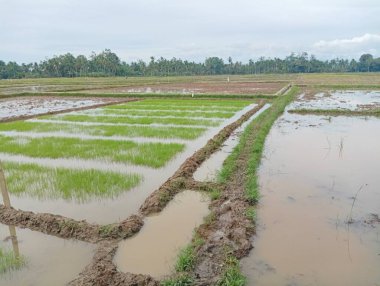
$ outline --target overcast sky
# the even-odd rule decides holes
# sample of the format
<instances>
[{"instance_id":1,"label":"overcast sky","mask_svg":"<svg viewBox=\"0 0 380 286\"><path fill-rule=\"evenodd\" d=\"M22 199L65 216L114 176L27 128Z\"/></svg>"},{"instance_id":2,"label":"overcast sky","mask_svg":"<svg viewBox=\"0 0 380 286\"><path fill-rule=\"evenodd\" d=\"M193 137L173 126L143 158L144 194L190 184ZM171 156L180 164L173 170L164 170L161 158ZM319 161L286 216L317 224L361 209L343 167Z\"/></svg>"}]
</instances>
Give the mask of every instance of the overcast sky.
<instances>
[{"instance_id":1,"label":"overcast sky","mask_svg":"<svg viewBox=\"0 0 380 286\"><path fill-rule=\"evenodd\" d=\"M99 52L108 47L126 61L140 59L147 60L150 56L172 58L172 57L200 61L209 56L218 56L226 59L229 55L235 60L245 61L263 56L268 57L284 57L292 53L305 51L323 59L328 59L336 57L357 58L363 53L371 53L375 56L380 56L380 0L186 0L7 0L0 0L0 60L23 62L39 61L54 55L70 52L75 55L82 54L89 56L92 51Z\"/></svg>"}]
</instances>

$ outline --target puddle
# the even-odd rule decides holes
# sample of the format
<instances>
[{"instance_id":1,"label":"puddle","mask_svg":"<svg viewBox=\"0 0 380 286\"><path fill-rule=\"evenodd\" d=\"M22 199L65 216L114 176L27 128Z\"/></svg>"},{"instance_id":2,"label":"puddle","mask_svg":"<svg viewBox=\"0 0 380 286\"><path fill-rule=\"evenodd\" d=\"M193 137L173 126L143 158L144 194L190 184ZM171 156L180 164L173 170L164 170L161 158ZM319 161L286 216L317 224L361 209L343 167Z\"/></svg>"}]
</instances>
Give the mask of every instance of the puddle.
<instances>
[{"instance_id":1,"label":"puddle","mask_svg":"<svg viewBox=\"0 0 380 286\"><path fill-rule=\"evenodd\" d=\"M42 166L81 169L89 169L106 170L121 173L141 173L144 177L143 181L136 187L113 198L95 198L89 201L78 203L68 202L62 199L44 199L38 200L26 194L22 196L11 195L11 203L15 208L30 211L57 214L79 220L84 219L91 223L107 224L121 221L130 215L137 213L139 208L144 201L153 191L157 189L179 168L181 164L197 150L203 147L209 139L216 135L222 128L234 122L247 112L256 106L256 104L250 104L239 111L232 117L222 122L221 126L208 128L206 132L198 138L187 143L184 151L176 156L163 167L158 169L146 168L140 166L136 166L114 163L100 162L96 160L51 159L43 158L32 158L23 156L0 153L0 159L7 161L27 163L34 163Z\"/></svg>"},{"instance_id":2,"label":"puddle","mask_svg":"<svg viewBox=\"0 0 380 286\"><path fill-rule=\"evenodd\" d=\"M254 239L254 248L249 257L242 260L243 273L248 276L249 285L380 285L380 223L367 223L369 217L378 215L380 211L380 179L378 169L380 158L380 119L374 118L335 117L329 120L324 117L285 114L276 124L267 138L264 157L259 173L259 177L262 197L257 211L258 219L257 235ZM347 223L352 216L352 224Z\"/></svg>"},{"instance_id":3,"label":"puddle","mask_svg":"<svg viewBox=\"0 0 380 286\"><path fill-rule=\"evenodd\" d=\"M114 261L120 271L138 274L148 274L158 279L170 274L174 270L174 266L180 249L186 246L191 240L194 228L202 223L204 218L209 212L208 208L209 198L204 194L193 191L185 191L175 196L175 197L160 214L148 217L144 220L144 226L139 233L135 236L122 242L115 256Z\"/></svg>"},{"instance_id":4,"label":"puddle","mask_svg":"<svg viewBox=\"0 0 380 286\"><path fill-rule=\"evenodd\" d=\"M371 91L367 92L361 91L336 91L328 94L324 93L319 93L315 95L310 99L306 99L303 95L300 99L300 101L295 104L294 108L319 109L342 109L357 110L363 108L367 108L376 107L380 106L380 91Z\"/></svg>"},{"instance_id":5,"label":"puddle","mask_svg":"<svg viewBox=\"0 0 380 286\"><path fill-rule=\"evenodd\" d=\"M197 170L194 174L194 179L197 181L215 181L217 178L218 172L222 167L225 160L233 150L236 145L238 144L240 135L249 124L258 116L263 112L270 107L270 104L267 104L252 116L238 128L234 132L224 143L222 148L217 152L211 155L210 158L205 161Z\"/></svg>"},{"instance_id":6,"label":"puddle","mask_svg":"<svg viewBox=\"0 0 380 286\"><path fill-rule=\"evenodd\" d=\"M0 248L7 251L12 251L22 259L23 263L18 269L10 270L4 273L0 273L0 285L5 286L12 286L16 285L21 286L40 286L65 285L72 280L91 262L95 249L95 245L82 242L66 240L24 229L20 229L0 224Z\"/></svg>"}]
</instances>

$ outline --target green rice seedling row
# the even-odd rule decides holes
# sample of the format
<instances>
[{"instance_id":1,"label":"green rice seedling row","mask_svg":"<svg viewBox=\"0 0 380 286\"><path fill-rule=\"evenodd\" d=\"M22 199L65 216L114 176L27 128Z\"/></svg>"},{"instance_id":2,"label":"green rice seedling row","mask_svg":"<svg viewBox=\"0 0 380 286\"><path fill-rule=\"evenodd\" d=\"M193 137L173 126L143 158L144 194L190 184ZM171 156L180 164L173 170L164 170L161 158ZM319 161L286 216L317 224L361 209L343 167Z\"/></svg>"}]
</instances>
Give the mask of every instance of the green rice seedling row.
<instances>
[{"instance_id":1,"label":"green rice seedling row","mask_svg":"<svg viewBox=\"0 0 380 286\"><path fill-rule=\"evenodd\" d=\"M0 248L0 275L13 270L16 270L22 267L25 263L25 259L22 257L16 257L13 251Z\"/></svg>"},{"instance_id":2,"label":"green rice seedling row","mask_svg":"<svg viewBox=\"0 0 380 286\"><path fill-rule=\"evenodd\" d=\"M180 118L151 117L139 117L113 116L115 117L107 116L100 116L78 115L63 115L59 116L57 115L55 116L44 116L40 118L45 119L49 119L66 121L75 122L87 122L110 123L117 123L140 124L145 124L147 125L156 123L163 124L189 125L210 126L217 126L221 123L219 121L202 119Z\"/></svg>"},{"instance_id":3,"label":"green rice seedling row","mask_svg":"<svg viewBox=\"0 0 380 286\"><path fill-rule=\"evenodd\" d=\"M185 117L189 117L189 118L193 117L216 118L229 118L233 116L235 112L215 112L193 111L188 111L176 112L170 111L144 110L131 110L109 109L100 109L99 111L99 115L131 115L146 116L147 114L150 116L162 116Z\"/></svg>"},{"instance_id":4,"label":"green rice seedling row","mask_svg":"<svg viewBox=\"0 0 380 286\"><path fill-rule=\"evenodd\" d=\"M92 197L105 198L114 197L136 186L140 183L142 176L137 174L121 174L91 169L89 170L79 170L63 168L52 168L42 167L35 164L23 164L6 162L3 167L6 171L6 175L9 188L9 192L18 196L27 195L41 200L50 199L57 199L74 200L80 202L84 202Z\"/></svg>"},{"instance_id":5,"label":"green rice seedling row","mask_svg":"<svg viewBox=\"0 0 380 286\"><path fill-rule=\"evenodd\" d=\"M173 158L176 154L180 152L184 149L185 145L172 143L142 143L140 144L130 141L94 140L84 140L73 138L53 138L49 137L36 139L34 138L0 136L0 149L4 152L38 158L39 157L52 158L56 159L63 158L97 159L101 160L147 166L157 168L164 166L166 162Z\"/></svg>"},{"instance_id":6,"label":"green rice seedling row","mask_svg":"<svg viewBox=\"0 0 380 286\"><path fill-rule=\"evenodd\" d=\"M0 131L33 132L37 133L44 132L60 132L80 134L95 136L114 136L137 137L159 138L170 139L174 139L176 138L189 140L196 139L206 131L206 128L174 127L133 126L112 125L112 126L107 125L91 126L92 127L80 125L61 123L63 124L33 122L25 121L19 121L15 122L5 123L0 125Z\"/></svg>"}]
</instances>

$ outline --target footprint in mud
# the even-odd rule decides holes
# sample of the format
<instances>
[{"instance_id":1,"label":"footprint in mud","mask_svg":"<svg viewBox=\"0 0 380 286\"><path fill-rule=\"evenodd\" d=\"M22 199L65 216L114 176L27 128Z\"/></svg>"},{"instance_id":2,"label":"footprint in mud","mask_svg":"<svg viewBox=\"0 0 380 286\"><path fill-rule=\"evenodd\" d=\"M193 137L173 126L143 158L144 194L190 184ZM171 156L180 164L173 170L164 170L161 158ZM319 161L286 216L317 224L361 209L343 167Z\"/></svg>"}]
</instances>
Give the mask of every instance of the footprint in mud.
<instances>
[{"instance_id":1,"label":"footprint in mud","mask_svg":"<svg viewBox=\"0 0 380 286\"><path fill-rule=\"evenodd\" d=\"M288 196L287 199L289 202L295 202L296 200L294 197L290 196Z\"/></svg>"}]
</instances>

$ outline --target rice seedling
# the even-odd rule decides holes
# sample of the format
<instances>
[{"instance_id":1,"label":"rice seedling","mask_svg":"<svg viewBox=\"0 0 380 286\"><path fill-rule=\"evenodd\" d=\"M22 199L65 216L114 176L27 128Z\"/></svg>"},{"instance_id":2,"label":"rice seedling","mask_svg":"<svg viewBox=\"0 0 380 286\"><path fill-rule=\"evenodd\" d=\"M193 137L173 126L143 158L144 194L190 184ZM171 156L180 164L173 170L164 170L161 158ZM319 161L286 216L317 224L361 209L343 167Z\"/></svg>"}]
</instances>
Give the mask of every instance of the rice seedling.
<instances>
[{"instance_id":1,"label":"rice seedling","mask_svg":"<svg viewBox=\"0 0 380 286\"><path fill-rule=\"evenodd\" d=\"M160 285L165 286L189 286L193 285L194 282L192 278L186 274L182 274L176 277L164 280L160 283Z\"/></svg>"},{"instance_id":2,"label":"rice seedling","mask_svg":"<svg viewBox=\"0 0 380 286\"><path fill-rule=\"evenodd\" d=\"M233 116L236 112L228 112L222 111L224 112L216 111L202 111L198 110L190 111L184 111L172 110L174 111L166 110L151 110L143 109L139 110L123 109L102 109L98 110L97 109L95 114L104 115L115 115L146 116L147 114L150 116L162 116L185 117L189 117L189 118L193 117L216 118L229 118Z\"/></svg>"},{"instance_id":3,"label":"rice seedling","mask_svg":"<svg viewBox=\"0 0 380 286\"><path fill-rule=\"evenodd\" d=\"M206 128L176 127L136 126L110 125L106 125L88 126L62 123L62 124L43 122L17 121L13 122L0 124L0 131L34 132L38 133L43 132L63 132L73 134L81 134L95 136L114 136L137 137L159 138L170 139L176 138L189 140L196 139L206 131Z\"/></svg>"},{"instance_id":4,"label":"rice seedling","mask_svg":"<svg viewBox=\"0 0 380 286\"><path fill-rule=\"evenodd\" d=\"M35 164L24 164L7 162L3 164L7 181L9 192L17 196L22 196L26 195L40 199L63 199L69 201L84 202L94 198L110 198L115 197L123 192L127 191L141 183L142 177L136 174L120 174L111 172L94 170L78 170L63 168L52 168L42 167Z\"/></svg>"},{"instance_id":5,"label":"rice seedling","mask_svg":"<svg viewBox=\"0 0 380 286\"><path fill-rule=\"evenodd\" d=\"M249 100L238 100L240 101L232 100L210 100L194 99L190 100L172 99L161 100L159 99L146 99L146 100L130 103L135 106L145 105L164 106L169 106L173 105L176 106L193 107L191 106L204 107L213 106L220 107L242 107L248 105L253 101ZM114 105L117 106L123 106L121 105ZM130 104L125 104L128 105Z\"/></svg>"},{"instance_id":6,"label":"rice seedling","mask_svg":"<svg viewBox=\"0 0 380 286\"><path fill-rule=\"evenodd\" d=\"M25 258L22 256L16 256L13 251L0 248L0 275L8 272L13 270L17 270L21 268L25 265Z\"/></svg>"},{"instance_id":7,"label":"rice seedling","mask_svg":"<svg viewBox=\"0 0 380 286\"><path fill-rule=\"evenodd\" d=\"M75 122L87 122L110 123L117 123L140 124L145 124L147 125L157 123L164 124L189 125L212 126L218 126L220 123L220 121L205 119L179 118L152 117L136 117L118 116L114 117L106 116L75 115L59 115L54 116L43 116L39 118L46 119L50 119L66 121Z\"/></svg>"},{"instance_id":8,"label":"rice seedling","mask_svg":"<svg viewBox=\"0 0 380 286\"><path fill-rule=\"evenodd\" d=\"M224 273L221 279L218 283L217 285L222 286L242 286L246 285L247 280L245 276L241 273L238 259L233 256L228 256L226 260Z\"/></svg>"},{"instance_id":9,"label":"rice seedling","mask_svg":"<svg viewBox=\"0 0 380 286\"><path fill-rule=\"evenodd\" d=\"M138 143L130 141L102 140L83 140L75 138L56 138L52 137L40 138L10 137L0 136L0 151L8 153L29 156L35 158L41 157L57 159L58 158L70 158L91 159L140 165L158 168L163 166L178 153L184 150L185 145L173 143Z\"/></svg>"},{"instance_id":10,"label":"rice seedling","mask_svg":"<svg viewBox=\"0 0 380 286\"><path fill-rule=\"evenodd\" d=\"M134 102L133 103L108 106L103 109L110 110L133 110L140 111L138 110L167 111L197 111L230 112L235 112L241 109L246 106L239 107L241 106L220 106L216 105L210 106L194 106L184 105L180 103L176 105L164 105L148 104L132 105Z\"/></svg>"}]
</instances>

